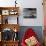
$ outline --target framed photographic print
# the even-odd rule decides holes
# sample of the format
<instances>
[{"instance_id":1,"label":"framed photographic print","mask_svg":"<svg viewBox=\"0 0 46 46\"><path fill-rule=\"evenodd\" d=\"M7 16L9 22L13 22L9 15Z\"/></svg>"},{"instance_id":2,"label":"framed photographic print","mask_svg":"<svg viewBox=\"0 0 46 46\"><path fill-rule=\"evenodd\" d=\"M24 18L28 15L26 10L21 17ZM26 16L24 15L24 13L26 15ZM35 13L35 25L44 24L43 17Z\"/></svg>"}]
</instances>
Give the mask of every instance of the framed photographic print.
<instances>
[{"instance_id":1,"label":"framed photographic print","mask_svg":"<svg viewBox=\"0 0 46 46\"><path fill-rule=\"evenodd\" d=\"M2 15L9 15L9 10L2 10Z\"/></svg>"},{"instance_id":2,"label":"framed photographic print","mask_svg":"<svg viewBox=\"0 0 46 46\"><path fill-rule=\"evenodd\" d=\"M18 12L15 10L10 10L9 13L11 15L16 15Z\"/></svg>"},{"instance_id":3,"label":"framed photographic print","mask_svg":"<svg viewBox=\"0 0 46 46\"><path fill-rule=\"evenodd\" d=\"M37 9L35 8L24 8L23 11L24 18L37 18Z\"/></svg>"}]
</instances>

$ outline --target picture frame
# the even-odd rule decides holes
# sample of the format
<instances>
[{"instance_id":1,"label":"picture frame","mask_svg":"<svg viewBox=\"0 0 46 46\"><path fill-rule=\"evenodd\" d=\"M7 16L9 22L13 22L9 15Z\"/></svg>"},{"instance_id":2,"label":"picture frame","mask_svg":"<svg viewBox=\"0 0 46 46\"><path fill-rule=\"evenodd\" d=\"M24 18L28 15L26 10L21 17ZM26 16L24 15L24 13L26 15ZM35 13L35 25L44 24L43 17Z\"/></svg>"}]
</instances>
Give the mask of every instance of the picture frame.
<instances>
[{"instance_id":1,"label":"picture frame","mask_svg":"<svg viewBox=\"0 0 46 46\"><path fill-rule=\"evenodd\" d=\"M11 15L17 15L18 12L15 10L10 10L9 13Z\"/></svg>"},{"instance_id":2,"label":"picture frame","mask_svg":"<svg viewBox=\"0 0 46 46\"><path fill-rule=\"evenodd\" d=\"M2 15L9 15L9 10L2 10Z\"/></svg>"},{"instance_id":3,"label":"picture frame","mask_svg":"<svg viewBox=\"0 0 46 46\"><path fill-rule=\"evenodd\" d=\"M33 18L37 18L37 9L35 8L24 8L23 11L23 17L26 19Z\"/></svg>"}]
</instances>

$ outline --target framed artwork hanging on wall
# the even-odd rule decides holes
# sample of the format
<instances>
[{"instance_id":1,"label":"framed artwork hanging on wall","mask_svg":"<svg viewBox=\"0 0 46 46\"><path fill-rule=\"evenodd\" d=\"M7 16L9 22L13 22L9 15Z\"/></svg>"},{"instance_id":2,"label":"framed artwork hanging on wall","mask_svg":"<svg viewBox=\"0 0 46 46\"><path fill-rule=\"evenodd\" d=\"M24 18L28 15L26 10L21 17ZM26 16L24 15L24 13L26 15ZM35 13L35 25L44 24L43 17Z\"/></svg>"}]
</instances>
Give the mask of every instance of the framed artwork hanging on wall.
<instances>
[{"instance_id":1,"label":"framed artwork hanging on wall","mask_svg":"<svg viewBox=\"0 0 46 46\"><path fill-rule=\"evenodd\" d=\"M24 18L37 18L37 9L35 8L24 8L23 11Z\"/></svg>"}]
</instances>

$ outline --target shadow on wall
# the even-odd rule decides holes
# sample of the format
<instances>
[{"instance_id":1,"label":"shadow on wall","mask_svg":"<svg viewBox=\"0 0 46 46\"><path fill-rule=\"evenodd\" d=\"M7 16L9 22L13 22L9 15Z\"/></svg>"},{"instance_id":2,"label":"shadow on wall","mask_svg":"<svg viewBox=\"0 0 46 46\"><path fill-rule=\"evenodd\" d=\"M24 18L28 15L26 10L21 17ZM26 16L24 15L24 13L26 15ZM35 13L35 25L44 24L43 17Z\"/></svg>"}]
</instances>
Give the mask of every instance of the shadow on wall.
<instances>
[{"instance_id":1,"label":"shadow on wall","mask_svg":"<svg viewBox=\"0 0 46 46\"><path fill-rule=\"evenodd\" d=\"M33 32L36 32L38 38L41 43L43 43L43 33L42 26L21 26L20 28L19 37L20 43L22 39L26 30L29 28L31 28L35 31Z\"/></svg>"}]
</instances>

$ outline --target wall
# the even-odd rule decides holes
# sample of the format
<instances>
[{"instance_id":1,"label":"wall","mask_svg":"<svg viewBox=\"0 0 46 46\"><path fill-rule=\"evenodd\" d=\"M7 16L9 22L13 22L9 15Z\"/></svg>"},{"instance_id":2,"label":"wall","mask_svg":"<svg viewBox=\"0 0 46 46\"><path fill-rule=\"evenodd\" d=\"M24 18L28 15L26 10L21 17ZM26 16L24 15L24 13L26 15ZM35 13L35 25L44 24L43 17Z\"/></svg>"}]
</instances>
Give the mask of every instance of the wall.
<instances>
[{"instance_id":1,"label":"wall","mask_svg":"<svg viewBox=\"0 0 46 46\"><path fill-rule=\"evenodd\" d=\"M20 9L22 9L19 20L20 22L18 23L22 26L43 26L43 11L42 0L31 0L27 1L29 0L24 0L23 2L21 1L17 1L21 4L22 8ZM35 19L24 19L23 16L24 16L23 13L23 8L36 8L37 10L37 18Z\"/></svg>"},{"instance_id":2,"label":"wall","mask_svg":"<svg viewBox=\"0 0 46 46\"><path fill-rule=\"evenodd\" d=\"M3 7L9 7L12 6L10 7L15 6L15 3L14 2L15 0L0 0L0 6Z\"/></svg>"}]
</instances>

